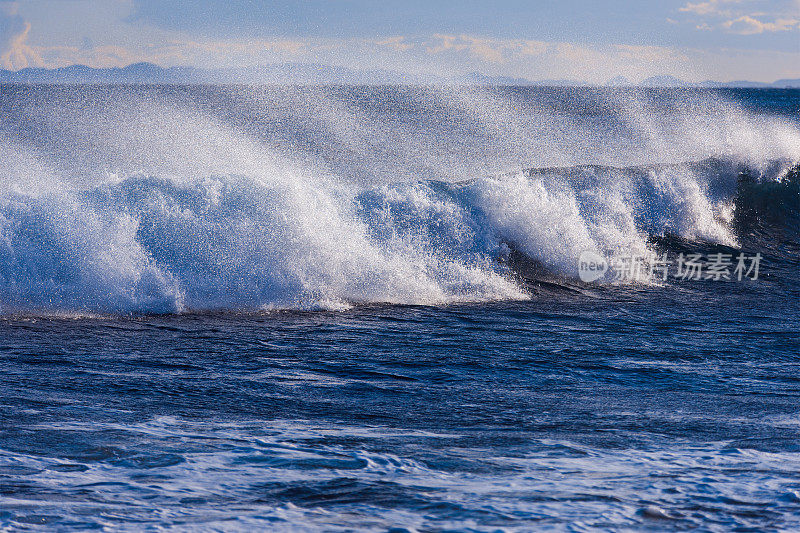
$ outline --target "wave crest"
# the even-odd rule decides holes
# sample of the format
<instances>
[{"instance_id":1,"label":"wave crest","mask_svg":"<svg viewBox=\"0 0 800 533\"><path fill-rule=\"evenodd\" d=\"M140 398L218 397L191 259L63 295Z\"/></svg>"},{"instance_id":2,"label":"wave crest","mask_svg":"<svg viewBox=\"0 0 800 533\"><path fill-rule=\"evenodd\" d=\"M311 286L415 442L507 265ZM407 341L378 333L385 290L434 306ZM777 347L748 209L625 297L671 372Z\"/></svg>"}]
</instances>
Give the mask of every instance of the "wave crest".
<instances>
[{"instance_id":1,"label":"wave crest","mask_svg":"<svg viewBox=\"0 0 800 533\"><path fill-rule=\"evenodd\" d=\"M174 312L213 309L254 309L277 306L342 308L357 302L432 304L527 297L504 258L508 253L507 243L557 276L575 277L578 257L586 249L606 254L646 253L651 235L673 234L687 239L735 246L734 223L721 216L722 206L747 198L762 203L779 188L782 202L792 190L797 202L797 168L776 180L762 179L762 197L742 190L741 168L720 159L697 163L620 169L592 166L535 170L456 183L434 181L385 185L374 187L312 186L300 179L271 182L241 176L215 177L186 181L137 176L91 189L32 197L13 193L0 196L0 295L4 311L65 309L110 312Z\"/></svg>"}]
</instances>

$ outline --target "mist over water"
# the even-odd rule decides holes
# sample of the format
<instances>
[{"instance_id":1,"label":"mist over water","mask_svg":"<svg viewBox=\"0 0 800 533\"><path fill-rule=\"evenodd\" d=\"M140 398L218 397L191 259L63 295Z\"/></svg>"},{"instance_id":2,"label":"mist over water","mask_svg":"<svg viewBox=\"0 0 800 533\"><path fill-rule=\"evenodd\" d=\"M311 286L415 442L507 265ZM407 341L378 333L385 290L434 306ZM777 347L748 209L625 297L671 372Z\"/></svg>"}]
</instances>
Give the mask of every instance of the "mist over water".
<instances>
[{"instance_id":1,"label":"mist over water","mask_svg":"<svg viewBox=\"0 0 800 533\"><path fill-rule=\"evenodd\" d=\"M796 115L760 112L736 102L738 94L691 90L362 87L11 87L0 94L0 152L5 162L0 181L0 304L2 312L58 312L165 313L219 309L342 308L361 303L435 304L529 298L530 294L503 260L510 246L555 275L574 280L579 254L587 249L605 255L648 252L650 236L668 234L694 241L739 246L732 209L739 173L745 170L763 181L779 181L800 158L800 130Z\"/></svg>"}]
</instances>

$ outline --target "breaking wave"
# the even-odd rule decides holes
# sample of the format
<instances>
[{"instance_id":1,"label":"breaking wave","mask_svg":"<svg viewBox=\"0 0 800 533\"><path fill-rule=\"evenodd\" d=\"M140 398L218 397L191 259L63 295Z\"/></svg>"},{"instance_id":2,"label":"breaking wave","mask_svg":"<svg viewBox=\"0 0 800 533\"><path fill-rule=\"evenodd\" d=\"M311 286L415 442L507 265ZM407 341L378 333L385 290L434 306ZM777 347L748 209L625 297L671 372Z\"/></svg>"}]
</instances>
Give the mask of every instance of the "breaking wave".
<instances>
[{"instance_id":1,"label":"breaking wave","mask_svg":"<svg viewBox=\"0 0 800 533\"><path fill-rule=\"evenodd\" d=\"M87 309L112 312L141 311L154 312L272 306L344 306L358 302L429 304L526 297L501 259L512 246L556 274L575 276L578 256L586 249L602 253L646 253L649 235L669 233L683 238L736 246L736 236L724 210L736 196L736 171L726 175L733 188L727 191L712 191L703 174L718 175L732 165L714 159L697 164L629 169L583 167L546 171L540 170L451 184L438 181L394 184L360 190L333 186L329 189L259 181L243 177L210 177L181 183L141 175L84 191L36 197L8 193L0 201L0 296L7 309ZM779 202L797 202L797 190L776 179L759 188L766 196L783 186Z\"/></svg>"},{"instance_id":2,"label":"breaking wave","mask_svg":"<svg viewBox=\"0 0 800 533\"><path fill-rule=\"evenodd\" d=\"M162 105L155 118L141 118L150 104L138 102L118 134L110 124L111 110L93 122L82 114L72 114L67 132L50 125L44 138L32 135L34 120L52 121L52 110L23 113L0 145L7 164L0 193L0 312L88 311L118 313L168 313L214 309L343 308L360 303L437 304L529 298L529 294L508 256L518 251L552 275L570 279L577 275L577 257L587 249L603 255L648 252L652 236L671 235L690 241L738 247L743 226L753 220L774 224L775 209L783 209L782 223L798 215L798 127L776 119L768 124L743 120L750 135L762 125L767 133L780 131L784 143L758 159L749 154L735 154L686 162L635 164L626 166L581 164L538 168L473 177L463 167L453 180L410 156L408 141L394 156L366 162L358 153L339 155L340 144L364 143L363 133L330 144L331 132L308 134L316 144L305 152L292 145L292 156L237 128L200 114ZM415 167L416 179L363 179L370 168L401 168L406 160ZM468 158L482 131L466 133L457 129L447 137L465 142L461 156ZM505 155L512 138L481 148ZM338 158L326 167L317 160L335 152ZM372 124L363 115L356 124L350 114L349 127ZM464 111L462 100L437 99ZM356 180L341 171L345 162L354 169ZM525 127L519 116L512 117L520 133ZM519 169L529 161L515 154ZM615 128L605 128L611 142Z\"/></svg>"}]
</instances>

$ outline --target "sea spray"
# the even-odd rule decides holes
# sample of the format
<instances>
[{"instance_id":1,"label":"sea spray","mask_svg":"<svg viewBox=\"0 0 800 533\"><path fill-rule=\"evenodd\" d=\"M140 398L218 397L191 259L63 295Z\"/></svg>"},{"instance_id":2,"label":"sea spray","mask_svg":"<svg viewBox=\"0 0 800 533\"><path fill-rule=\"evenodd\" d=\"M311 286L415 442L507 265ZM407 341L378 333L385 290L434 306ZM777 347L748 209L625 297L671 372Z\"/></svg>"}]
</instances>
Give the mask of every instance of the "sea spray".
<instances>
[{"instance_id":1,"label":"sea spray","mask_svg":"<svg viewBox=\"0 0 800 533\"><path fill-rule=\"evenodd\" d=\"M14 89L0 95L5 115L0 148L6 160L0 192L0 300L3 310L35 311L170 312L213 309L256 309L270 307L345 307L360 303L436 304L527 298L532 295L506 258L509 247L568 283L578 278L578 257L586 251L605 256L646 253L654 235L673 235L689 241L738 246L736 212L740 174L746 170L765 183L776 181L800 158L800 130L791 119L755 114L716 94L630 91L454 88L87 88L47 87L33 91Z\"/></svg>"}]
</instances>

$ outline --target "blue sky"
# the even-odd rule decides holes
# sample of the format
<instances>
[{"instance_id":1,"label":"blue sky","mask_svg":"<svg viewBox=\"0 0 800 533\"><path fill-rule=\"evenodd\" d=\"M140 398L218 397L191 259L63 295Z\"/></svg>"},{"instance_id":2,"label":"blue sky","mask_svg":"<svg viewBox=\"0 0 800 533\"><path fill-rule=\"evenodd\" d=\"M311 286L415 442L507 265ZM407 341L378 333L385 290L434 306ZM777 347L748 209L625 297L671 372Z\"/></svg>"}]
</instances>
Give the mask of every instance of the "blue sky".
<instances>
[{"instance_id":1,"label":"blue sky","mask_svg":"<svg viewBox=\"0 0 800 533\"><path fill-rule=\"evenodd\" d=\"M531 79L566 78L600 82L621 74L635 81L649 75L672 74L688 80L713 79L748 79L768 81L784 77L800 77L800 0L672 0L656 1L592 0L405 1L321 0L294 2L243 0L159 0L0 0L0 68L17 69L32 66L55 67L78 63L102 67L149 61L166 66L239 67L285 62L324 63L359 68L383 68L419 74L481 72L486 74L526 77Z\"/></svg>"}]
</instances>

